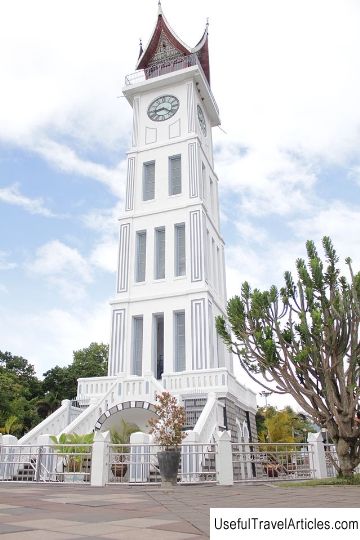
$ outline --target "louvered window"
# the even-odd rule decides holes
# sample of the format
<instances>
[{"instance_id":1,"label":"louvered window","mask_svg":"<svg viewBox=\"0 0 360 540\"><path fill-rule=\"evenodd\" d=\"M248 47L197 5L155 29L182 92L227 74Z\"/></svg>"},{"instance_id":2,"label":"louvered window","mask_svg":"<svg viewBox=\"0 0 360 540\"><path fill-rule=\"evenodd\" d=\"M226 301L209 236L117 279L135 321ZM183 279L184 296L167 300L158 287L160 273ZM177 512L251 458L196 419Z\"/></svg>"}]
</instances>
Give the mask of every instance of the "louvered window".
<instances>
[{"instance_id":1,"label":"louvered window","mask_svg":"<svg viewBox=\"0 0 360 540\"><path fill-rule=\"evenodd\" d=\"M155 161L150 161L152 162L147 162L143 164L143 201L151 200L155 198Z\"/></svg>"},{"instance_id":2,"label":"louvered window","mask_svg":"<svg viewBox=\"0 0 360 540\"><path fill-rule=\"evenodd\" d=\"M182 190L181 179L181 155L171 156L169 159L169 195L173 195L180 194Z\"/></svg>"},{"instance_id":3,"label":"louvered window","mask_svg":"<svg viewBox=\"0 0 360 540\"><path fill-rule=\"evenodd\" d=\"M133 328L132 351L132 374L142 376L142 364L143 342L143 317L133 317Z\"/></svg>"},{"instance_id":4,"label":"louvered window","mask_svg":"<svg viewBox=\"0 0 360 540\"><path fill-rule=\"evenodd\" d=\"M181 276L185 275L186 271L186 267L185 244L185 223L175 224L175 276Z\"/></svg>"},{"instance_id":5,"label":"louvered window","mask_svg":"<svg viewBox=\"0 0 360 540\"><path fill-rule=\"evenodd\" d=\"M185 370L185 311L174 312L174 329L175 365L174 367L177 372Z\"/></svg>"},{"instance_id":6,"label":"louvered window","mask_svg":"<svg viewBox=\"0 0 360 540\"><path fill-rule=\"evenodd\" d=\"M155 229L155 279L165 279L165 228L163 227L161 228Z\"/></svg>"},{"instance_id":7,"label":"louvered window","mask_svg":"<svg viewBox=\"0 0 360 540\"><path fill-rule=\"evenodd\" d=\"M140 231L136 233L136 250L135 273L135 282L141 282L145 281L146 265L146 231Z\"/></svg>"}]
</instances>

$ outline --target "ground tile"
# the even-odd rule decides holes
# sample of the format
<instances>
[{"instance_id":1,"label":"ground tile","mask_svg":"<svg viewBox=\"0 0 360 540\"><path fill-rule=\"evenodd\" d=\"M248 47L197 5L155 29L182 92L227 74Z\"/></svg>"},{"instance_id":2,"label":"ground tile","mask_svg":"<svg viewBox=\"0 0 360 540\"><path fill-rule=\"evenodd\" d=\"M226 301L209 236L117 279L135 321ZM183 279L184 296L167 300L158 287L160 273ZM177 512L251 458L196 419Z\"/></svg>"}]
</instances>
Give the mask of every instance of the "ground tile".
<instances>
[{"instance_id":1,"label":"ground tile","mask_svg":"<svg viewBox=\"0 0 360 540\"><path fill-rule=\"evenodd\" d=\"M48 531L31 530L33 531L28 531L13 533L7 533L1 535L1 540L63 540L78 540L79 535L68 534L59 532L51 532L51 537Z\"/></svg>"},{"instance_id":2,"label":"ground tile","mask_svg":"<svg viewBox=\"0 0 360 540\"><path fill-rule=\"evenodd\" d=\"M172 520L145 518L131 518L129 519L124 519L120 521L115 521L109 522L109 524L120 525L118 526L129 527L141 528L155 527L158 525L164 525L174 523L174 521Z\"/></svg>"},{"instance_id":3,"label":"ground tile","mask_svg":"<svg viewBox=\"0 0 360 540\"><path fill-rule=\"evenodd\" d=\"M0 523L0 535L2 535L6 533L12 533L21 532L33 529L35 528L33 527L19 526L14 524L6 523Z\"/></svg>"},{"instance_id":4,"label":"ground tile","mask_svg":"<svg viewBox=\"0 0 360 540\"><path fill-rule=\"evenodd\" d=\"M166 524L162 525L152 526L148 529L162 530L178 532L193 534L199 534L202 532L201 531L190 524L190 523L182 521L178 521L180 522Z\"/></svg>"},{"instance_id":5,"label":"ground tile","mask_svg":"<svg viewBox=\"0 0 360 540\"><path fill-rule=\"evenodd\" d=\"M155 537L158 540L198 540L200 535L190 535L187 533L164 531L157 530L155 534L153 529L134 529L122 531L120 527L116 533L103 535L102 539L103 538L118 540L154 540Z\"/></svg>"},{"instance_id":6,"label":"ground tile","mask_svg":"<svg viewBox=\"0 0 360 540\"><path fill-rule=\"evenodd\" d=\"M82 535L101 535L115 533L121 529L121 531L129 530L133 530L132 528L109 524L110 523L91 523L87 524L78 524L75 526L67 527L63 530L67 533Z\"/></svg>"},{"instance_id":7,"label":"ground tile","mask_svg":"<svg viewBox=\"0 0 360 540\"><path fill-rule=\"evenodd\" d=\"M70 527L79 526L79 522L63 519L39 519L35 520L18 520L18 523L22 526L30 527L34 529L35 528L39 530L56 531L62 531Z\"/></svg>"}]
</instances>

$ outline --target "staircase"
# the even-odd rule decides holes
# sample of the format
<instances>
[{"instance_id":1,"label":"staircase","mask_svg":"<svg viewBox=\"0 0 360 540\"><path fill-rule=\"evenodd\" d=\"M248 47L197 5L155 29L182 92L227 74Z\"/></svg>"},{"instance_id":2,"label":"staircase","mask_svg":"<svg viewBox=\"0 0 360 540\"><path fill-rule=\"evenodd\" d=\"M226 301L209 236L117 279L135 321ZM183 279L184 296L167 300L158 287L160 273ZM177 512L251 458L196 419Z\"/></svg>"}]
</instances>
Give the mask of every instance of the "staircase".
<instances>
[{"instance_id":1,"label":"staircase","mask_svg":"<svg viewBox=\"0 0 360 540\"><path fill-rule=\"evenodd\" d=\"M12 481L26 481L26 482L35 480L36 462L36 458L30 458L30 461L28 462L23 463L17 472L17 474L12 476Z\"/></svg>"}]
</instances>

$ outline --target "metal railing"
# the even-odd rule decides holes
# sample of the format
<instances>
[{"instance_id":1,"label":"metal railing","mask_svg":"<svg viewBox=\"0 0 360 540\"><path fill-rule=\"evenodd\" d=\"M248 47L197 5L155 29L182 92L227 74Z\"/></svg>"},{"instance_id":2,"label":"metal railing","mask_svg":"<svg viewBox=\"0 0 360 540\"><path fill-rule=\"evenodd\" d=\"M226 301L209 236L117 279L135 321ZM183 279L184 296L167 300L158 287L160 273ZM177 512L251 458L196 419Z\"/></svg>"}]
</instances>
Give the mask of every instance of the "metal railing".
<instances>
[{"instance_id":1,"label":"metal railing","mask_svg":"<svg viewBox=\"0 0 360 540\"><path fill-rule=\"evenodd\" d=\"M66 482L79 483L90 482L91 470L92 445L73 445L70 451L60 445L24 446L14 445L2 445L0 448L0 481L17 482Z\"/></svg>"},{"instance_id":2,"label":"metal railing","mask_svg":"<svg viewBox=\"0 0 360 540\"><path fill-rule=\"evenodd\" d=\"M313 454L311 449L307 444L273 443L254 443L246 441L232 444L233 467L234 482L274 480L302 480L314 477Z\"/></svg>"},{"instance_id":3,"label":"metal railing","mask_svg":"<svg viewBox=\"0 0 360 540\"><path fill-rule=\"evenodd\" d=\"M142 70L139 70L131 74L125 76L125 85L129 86L143 82L143 81L190 67L197 65L205 80L214 106L218 114L219 110L209 85L198 57L196 53L186 56L181 56L161 61Z\"/></svg>"},{"instance_id":4,"label":"metal railing","mask_svg":"<svg viewBox=\"0 0 360 540\"><path fill-rule=\"evenodd\" d=\"M109 484L140 484L151 483L156 484L161 482L157 453L161 449L156 444L136 444L118 445L110 444L109 449ZM216 444L204 444L194 443L192 444L183 444L181 448L181 456L178 477L178 482L182 483L205 482L216 482L217 476L215 463L216 455Z\"/></svg>"}]
</instances>

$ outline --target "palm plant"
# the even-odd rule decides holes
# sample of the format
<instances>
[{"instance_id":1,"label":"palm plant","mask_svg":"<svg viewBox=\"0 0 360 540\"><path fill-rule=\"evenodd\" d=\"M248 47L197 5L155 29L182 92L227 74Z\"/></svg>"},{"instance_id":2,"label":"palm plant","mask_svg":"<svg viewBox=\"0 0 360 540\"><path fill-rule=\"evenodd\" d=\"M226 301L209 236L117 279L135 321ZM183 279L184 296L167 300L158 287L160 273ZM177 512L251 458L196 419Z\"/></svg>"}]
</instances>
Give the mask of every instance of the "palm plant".
<instances>
[{"instance_id":1,"label":"palm plant","mask_svg":"<svg viewBox=\"0 0 360 540\"><path fill-rule=\"evenodd\" d=\"M65 464L69 472L80 472L83 461L83 454L87 454L89 451L89 445L93 443L94 433L82 434L73 433L67 434L62 433L59 437L53 436L50 437L55 446L56 453L63 455Z\"/></svg>"}]
</instances>

